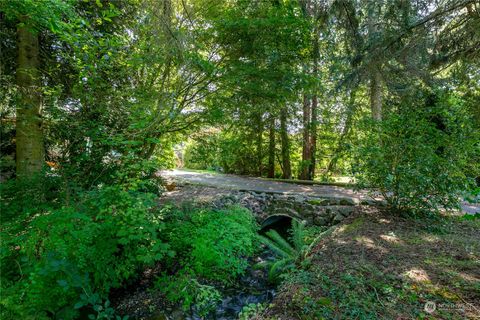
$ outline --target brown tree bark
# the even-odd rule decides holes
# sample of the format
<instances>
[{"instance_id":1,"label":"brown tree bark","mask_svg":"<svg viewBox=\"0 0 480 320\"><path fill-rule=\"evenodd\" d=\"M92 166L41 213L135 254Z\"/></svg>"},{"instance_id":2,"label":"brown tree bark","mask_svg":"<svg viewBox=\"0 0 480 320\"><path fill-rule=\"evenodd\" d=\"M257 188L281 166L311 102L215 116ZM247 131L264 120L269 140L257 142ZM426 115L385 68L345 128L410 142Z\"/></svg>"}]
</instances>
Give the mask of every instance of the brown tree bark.
<instances>
[{"instance_id":1,"label":"brown tree bark","mask_svg":"<svg viewBox=\"0 0 480 320\"><path fill-rule=\"evenodd\" d=\"M291 179L292 177L290 159L290 149L288 133L287 126L287 109L285 106L280 112L280 126L281 144L282 166L283 173L282 178L285 179Z\"/></svg>"},{"instance_id":2,"label":"brown tree bark","mask_svg":"<svg viewBox=\"0 0 480 320\"><path fill-rule=\"evenodd\" d=\"M263 137L264 125L262 119L262 115L258 115L257 118L257 123L256 142L257 164L257 172L258 176L262 176L263 172Z\"/></svg>"},{"instance_id":3,"label":"brown tree bark","mask_svg":"<svg viewBox=\"0 0 480 320\"><path fill-rule=\"evenodd\" d=\"M275 118L271 113L269 121L269 138L268 159L268 168L267 177L270 178L274 178L275 174Z\"/></svg>"},{"instance_id":4,"label":"brown tree bark","mask_svg":"<svg viewBox=\"0 0 480 320\"><path fill-rule=\"evenodd\" d=\"M44 145L42 128L41 107L41 94L39 70L39 43L38 36L26 25L17 28L17 38L18 60L16 75L16 81L19 91L19 98L16 110L16 172L18 178L28 177L37 173L41 172L44 162Z\"/></svg>"},{"instance_id":5,"label":"brown tree bark","mask_svg":"<svg viewBox=\"0 0 480 320\"><path fill-rule=\"evenodd\" d=\"M311 110L310 138L310 158L308 172L308 180L314 180L315 177L316 167L317 137L317 125L318 121L317 117L318 99L317 92L318 88L315 86L313 97L312 95ZM319 47L318 30L315 26L315 33L313 47L313 67L312 72L314 77L317 77L318 73Z\"/></svg>"},{"instance_id":6,"label":"brown tree bark","mask_svg":"<svg viewBox=\"0 0 480 320\"><path fill-rule=\"evenodd\" d=\"M308 179L308 173L309 169L306 164L310 161L310 123L311 119L310 114L310 109L311 105L307 95L304 93L303 106L303 133L302 156L302 162L303 166L299 175L299 179L306 180Z\"/></svg>"},{"instance_id":7,"label":"brown tree bark","mask_svg":"<svg viewBox=\"0 0 480 320\"><path fill-rule=\"evenodd\" d=\"M311 123L310 128L311 126L310 141L310 158L308 170L308 180L314 180L315 176L316 166L316 160L317 138L317 112L318 98L316 94L312 95L311 118Z\"/></svg>"}]
</instances>

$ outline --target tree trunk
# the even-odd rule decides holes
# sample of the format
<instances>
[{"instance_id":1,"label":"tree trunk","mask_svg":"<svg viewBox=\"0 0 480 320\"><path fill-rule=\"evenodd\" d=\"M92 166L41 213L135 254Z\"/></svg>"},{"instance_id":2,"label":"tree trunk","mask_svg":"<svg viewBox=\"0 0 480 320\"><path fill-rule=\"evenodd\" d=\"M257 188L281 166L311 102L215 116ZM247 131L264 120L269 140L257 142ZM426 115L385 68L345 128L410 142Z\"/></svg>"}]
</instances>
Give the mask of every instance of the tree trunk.
<instances>
[{"instance_id":1,"label":"tree trunk","mask_svg":"<svg viewBox=\"0 0 480 320\"><path fill-rule=\"evenodd\" d=\"M311 135L310 150L310 157L308 175L308 180L314 180L315 176L316 164L316 158L317 136L317 109L318 99L315 93L312 98L311 114L312 114L311 126L311 130L310 137Z\"/></svg>"},{"instance_id":2,"label":"tree trunk","mask_svg":"<svg viewBox=\"0 0 480 320\"><path fill-rule=\"evenodd\" d=\"M17 28L18 63L16 73L16 81L19 91L19 100L16 109L16 173L19 178L26 177L41 172L44 162L44 148L41 113L41 93L39 72L38 68L39 64L39 44L38 35L33 33L27 26Z\"/></svg>"},{"instance_id":3,"label":"tree trunk","mask_svg":"<svg viewBox=\"0 0 480 320\"><path fill-rule=\"evenodd\" d=\"M326 174L328 174L332 172L336 169L336 165L339 158L344 148L344 140L348 135L350 131L351 125L353 120L353 116L355 112L355 95L356 91L351 89L349 100L348 108L345 123L343 129L341 133L336 147L332 157L328 165Z\"/></svg>"},{"instance_id":4,"label":"tree trunk","mask_svg":"<svg viewBox=\"0 0 480 320\"><path fill-rule=\"evenodd\" d=\"M271 113L270 117L269 130L269 139L268 160L268 168L267 177L270 178L274 178L275 174L275 119L273 115Z\"/></svg>"},{"instance_id":5,"label":"tree trunk","mask_svg":"<svg viewBox=\"0 0 480 320\"><path fill-rule=\"evenodd\" d=\"M302 166L299 178L303 180L307 180L308 176L309 166L307 165L310 160L310 120L311 122L310 115L310 102L306 94L304 94L303 107L303 134L302 157Z\"/></svg>"},{"instance_id":6,"label":"tree trunk","mask_svg":"<svg viewBox=\"0 0 480 320\"><path fill-rule=\"evenodd\" d=\"M257 118L257 128L256 143L257 163L257 172L258 176L262 176L263 172L263 132L264 128L263 124L262 117L260 114Z\"/></svg>"},{"instance_id":7,"label":"tree trunk","mask_svg":"<svg viewBox=\"0 0 480 320\"><path fill-rule=\"evenodd\" d=\"M380 121L382 117L382 104L383 96L382 87L381 64L381 60L379 56L374 56L369 64L370 78L370 106L372 114L372 118L375 120ZM376 38L378 31L377 17L381 15L381 4L377 2L373 1L367 4L367 26L369 42Z\"/></svg>"},{"instance_id":8,"label":"tree trunk","mask_svg":"<svg viewBox=\"0 0 480 320\"><path fill-rule=\"evenodd\" d=\"M318 120L317 118L318 96L318 88L319 87L315 86L311 104L311 113L310 136L311 141L310 144L310 158L308 174L308 180L314 180L315 176L316 166L316 159L317 137L317 124ZM318 31L316 26L315 30L315 34L313 46L313 68L312 72L314 77L318 76L319 45L318 41Z\"/></svg>"},{"instance_id":9,"label":"tree trunk","mask_svg":"<svg viewBox=\"0 0 480 320\"><path fill-rule=\"evenodd\" d=\"M286 107L281 109L280 116L280 121L281 147L283 175L282 178L285 179L291 179L292 175L291 173L290 154L290 150L288 133L287 126L287 111Z\"/></svg>"},{"instance_id":10,"label":"tree trunk","mask_svg":"<svg viewBox=\"0 0 480 320\"><path fill-rule=\"evenodd\" d=\"M372 116L374 120L381 121L382 117L383 92L383 82L382 77L380 71L377 66L375 66L371 77L370 84L370 101Z\"/></svg>"}]
</instances>

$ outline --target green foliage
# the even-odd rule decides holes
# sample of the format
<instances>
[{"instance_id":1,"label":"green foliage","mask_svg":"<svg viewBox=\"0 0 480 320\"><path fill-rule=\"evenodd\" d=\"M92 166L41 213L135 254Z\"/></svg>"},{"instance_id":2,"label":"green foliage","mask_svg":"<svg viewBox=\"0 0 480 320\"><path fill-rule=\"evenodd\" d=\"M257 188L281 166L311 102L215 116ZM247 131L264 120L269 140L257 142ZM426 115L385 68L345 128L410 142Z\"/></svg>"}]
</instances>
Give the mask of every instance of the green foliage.
<instances>
[{"instance_id":1,"label":"green foliage","mask_svg":"<svg viewBox=\"0 0 480 320\"><path fill-rule=\"evenodd\" d=\"M1 0L0 3L7 19L13 20L20 26L26 26L31 29L37 31L44 29L49 29L54 32L67 27L62 18L66 17L71 18L74 14L72 7L72 1L47 0L40 2L32 0L18 1Z\"/></svg>"},{"instance_id":2,"label":"green foliage","mask_svg":"<svg viewBox=\"0 0 480 320\"><path fill-rule=\"evenodd\" d=\"M202 318L214 310L217 304L221 299L220 292L212 286L200 283L190 269L186 268L175 275L170 277L165 275L157 279L156 286L158 288L163 292L170 301L177 303L181 303L182 309L186 311L192 311L193 306L195 306L195 310Z\"/></svg>"},{"instance_id":3,"label":"green foliage","mask_svg":"<svg viewBox=\"0 0 480 320\"><path fill-rule=\"evenodd\" d=\"M167 241L178 256L175 260L180 259L182 265L190 268L195 275L201 278L227 283L231 281L244 272L248 264L246 259L256 251L256 237L257 225L252 215L248 210L238 207L233 207L228 209L216 211L204 209L195 209L183 212L179 211L174 211L167 215L167 229L168 234Z\"/></svg>"},{"instance_id":4,"label":"green foliage","mask_svg":"<svg viewBox=\"0 0 480 320\"><path fill-rule=\"evenodd\" d=\"M0 183L0 210L2 214L2 223L14 221L18 221L22 218L27 218L31 215L42 212L42 213L54 208L58 208L63 204L61 200L65 198L62 188L63 182L59 175L49 174L44 175L43 173L23 180L12 179L5 182Z\"/></svg>"},{"instance_id":5,"label":"green foliage","mask_svg":"<svg viewBox=\"0 0 480 320\"><path fill-rule=\"evenodd\" d=\"M255 149L250 140L251 136L245 136L241 134L225 131L220 132L208 132L192 141L188 144L185 150L185 167L195 169L214 169L218 171L222 171L227 173L246 174L253 174L258 172L257 163L255 157Z\"/></svg>"},{"instance_id":6,"label":"green foliage","mask_svg":"<svg viewBox=\"0 0 480 320\"><path fill-rule=\"evenodd\" d=\"M294 219L292 221L292 227L290 233L290 242L282 237L278 232L272 229L266 232L266 236L260 236L261 241L270 249L275 253L277 257L275 261L271 262L267 261L261 265L269 268L269 281L277 281L282 275L293 270L305 259L305 255L307 248L305 227L305 223Z\"/></svg>"},{"instance_id":7,"label":"green foliage","mask_svg":"<svg viewBox=\"0 0 480 320\"><path fill-rule=\"evenodd\" d=\"M430 94L426 97L417 97L409 102L402 102L395 112L390 113L379 123L375 123L372 129L363 138L357 152L358 165L356 174L360 185L372 187L380 192L391 207L397 210L417 212L436 211L441 207L456 208L463 190L467 190L475 174L470 165L478 150L478 136L471 128L468 116L462 108L461 101L451 94L441 93ZM421 106L422 101L426 101L425 106Z\"/></svg>"},{"instance_id":8,"label":"green foliage","mask_svg":"<svg viewBox=\"0 0 480 320\"><path fill-rule=\"evenodd\" d=\"M161 241L159 236L165 225L154 209L153 195L121 190L118 186L106 186L79 194L77 202L73 205L28 212L26 220L14 220L3 227L2 234L2 314L8 318L23 318L35 315L40 318L51 316L66 318L74 318L77 314L75 310L86 304L81 300L96 298L91 301L92 306L98 305L99 298L105 298L111 288L118 287L126 280L135 276L140 268L160 260L168 253L168 245Z\"/></svg>"},{"instance_id":9,"label":"green foliage","mask_svg":"<svg viewBox=\"0 0 480 320\"><path fill-rule=\"evenodd\" d=\"M111 307L109 299L103 301L98 294L94 294L88 295L84 293L80 295L80 301L75 304L74 308L77 309L81 308L85 306L92 309L94 313L88 313L88 319L95 320L128 320L130 316L123 316L115 315L115 310Z\"/></svg>"},{"instance_id":10,"label":"green foliage","mask_svg":"<svg viewBox=\"0 0 480 320\"><path fill-rule=\"evenodd\" d=\"M195 140L189 141L185 148L184 155L184 164L187 168L194 169L220 169L219 161L220 163L219 145L219 135L211 132L209 132L205 135L199 135Z\"/></svg>"},{"instance_id":11,"label":"green foliage","mask_svg":"<svg viewBox=\"0 0 480 320\"><path fill-rule=\"evenodd\" d=\"M260 304L262 303L256 304L252 303L243 307L241 311L238 316L239 320L250 320L260 318L262 313L268 305L264 304Z\"/></svg>"},{"instance_id":12,"label":"green foliage","mask_svg":"<svg viewBox=\"0 0 480 320\"><path fill-rule=\"evenodd\" d=\"M172 275L165 274L157 279L156 287L164 293L171 302L181 303L183 310L197 313L201 316L205 316L214 310L221 297L219 292L212 286L204 283L207 281L225 284L230 283L247 269L247 258L252 256L257 247L257 226L252 215L248 210L238 207L234 207L218 211L207 209L184 208L183 210L173 209L166 207L166 239L176 253L176 257L168 263L176 272Z\"/></svg>"}]
</instances>

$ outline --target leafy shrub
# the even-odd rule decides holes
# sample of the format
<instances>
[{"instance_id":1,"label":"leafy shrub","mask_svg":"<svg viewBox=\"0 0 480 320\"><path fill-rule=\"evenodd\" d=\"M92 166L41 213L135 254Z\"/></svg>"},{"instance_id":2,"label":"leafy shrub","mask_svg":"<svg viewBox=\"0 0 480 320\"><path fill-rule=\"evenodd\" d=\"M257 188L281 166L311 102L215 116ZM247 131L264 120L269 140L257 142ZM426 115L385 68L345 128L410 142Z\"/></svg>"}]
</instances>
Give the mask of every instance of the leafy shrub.
<instances>
[{"instance_id":1,"label":"leafy shrub","mask_svg":"<svg viewBox=\"0 0 480 320\"><path fill-rule=\"evenodd\" d=\"M217 304L221 299L220 292L212 286L200 283L191 270L187 268L182 270L173 277L165 276L159 277L156 283L156 287L166 294L167 299L176 303L181 303L182 309L186 311L190 310L192 313L195 312L202 317L207 315L214 310ZM195 310L193 310L193 306L195 306Z\"/></svg>"},{"instance_id":2,"label":"leafy shrub","mask_svg":"<svg viewBox=\"0 0 480 320\"><path fill-rule=\"evenodd\" d=\"M467 190L470 181L469 177L475 177L470 164L475 154L475 143L478 137L470 129L468 117L464 114L459 100L443 92L427 99L426 107L419 106L419 99L397 106L396 110L385 117L380 123L376 123L370 131L361 140L357 155L358 162L357 177L360 185L371 187L380 192L392 208L402 211L426 212L435 211L441 206L447 208L457 208L462 190Z\"/></svg>"},{"instance_id":3,"label":"leafy shrub","mask_svg":"<svg viewBox=\"0 0 480 320\"><path fill-rule=\"evenodd\" d=\"M196 276L211 280L227 283L243 273L249 264L245 258L250 256L256 251L257 226L252 214L246 209L238 207L233 207L217 211L205 209L196 209L188 211L172 211L167 219L168 241L174 251L176 251L184 267L189 267Z\"/></svg>"},{"instance_id":4,"label":"leafy shrub","mask_svg":"<svg viewBox=\"0 0 480 320\"><path fill-rule=\"evenodd\" d=\"M45 175L44 173L20 180L13 179L0 183L0 210L2 217L2 223L6 223L13 220L18 221L22 218L26 218L32 214L46 211L55 208L59 208L62 204L61 199L65 197L62 193L61 187L63 183L62 179L58 176L50 174Z\"/></svg>"},{"instance_id":5,"label":"leafy shrub","mask_svg":"<svg viewBox=\"0 0 480 320\"><path fill-rule=\"evenodd\" d=\"M227 284L245 272L248 265L247 258L253 255L257 247L257 225L251 213L244 208L234 207L217 211L209 209L189 208L185 207L181 210L165 207L166 215L166 235L167 241L176 253L176 257L169 262L176 273L159 277L155 286L165 293L170 302L181 303L183 309L197 314L202 317L214 310L221 297L219 292L212 286L205 284L206 280Z\"/></svg>"},{"instance_id":6,"label":"leafy shrub","mask_svg":"<svg viewBox=\"0 0 480 320\"><path fill-rule=\"evenodd\" d=\"M158 169L162 165L158 161L150 160L140 160L135 157L125 157L128 159L122 159L125 161L115 174L114 179L123 189L145 193L149 193L157 195L160 195L164 190L161 178L157 173Z\"/></svg>"},{"instance_id":7,"label":"leafy shrub","mask_svg":"<svg viewBox=\"0 0 480 320\"><path fill-rule=\"evenodd\" d=\"M66 206L30 213L28 220L19 219L8 224L2 231L2 293L1 306L2 318L36 318L59 317L63 319L75 318L78 314L76 310L87 303L99 309L101 299L106 297L111 288L118 287L126 280L133 277L140 267L162 259L168 251L168 245L161 241L159 235L164 227L160 217L152 211L154 195L125 191L117 186L107 186L95 190L81 193L74 206ZM24 232L18 232L20 223Z\"/></svg>"},{"instance_id":8,"label":"leafy shrub","mask_svg":"<svg viewBox=\"0 0 480 320\"><path fill-rule=\"evenodd\" d=\"M255 304L254 302L243 307L241 311L238 316L239 320L246 320L261 319L262 317L261 315L265 310L267 306L265 303L261 303Z\"/></svg>"}]
</instances>

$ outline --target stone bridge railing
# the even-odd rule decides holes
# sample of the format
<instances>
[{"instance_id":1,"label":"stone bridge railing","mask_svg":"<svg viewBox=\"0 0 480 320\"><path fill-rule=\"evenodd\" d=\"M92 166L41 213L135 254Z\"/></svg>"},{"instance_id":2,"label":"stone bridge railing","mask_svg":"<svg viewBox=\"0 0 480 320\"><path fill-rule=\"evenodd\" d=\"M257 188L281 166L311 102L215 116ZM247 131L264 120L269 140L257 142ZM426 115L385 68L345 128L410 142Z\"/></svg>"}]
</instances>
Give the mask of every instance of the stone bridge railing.
<instances>
[{"instance_id":1,"label":"stone bridge railing","mask_svg":"<svg viewBox=\"0 0 480 320\"><path fill-rule=\"evenodd\" d=\"M217 208L224 208L234 204L238 204L251 210L255 215L258 222L262 227L271 222L275 221L275 217L285 216L306 221L308 225L329 226L340 222L354 212L355 208L359 205L369 205L374 203L366 200L361 202L358 199L345 197L326 197L296 194L291 194L259 192L244 190L235 190L219 189L210 187L194 186L184 186L176 186L175 190L164 196L162 201L170 201L177 204L186 201L193 201L199 204Z\"/></svg>"},{"instance_id":2,"label":"stone bridge railing","mask_svg":"<svg viewBox=\"0 0 480 320\"><path fill-rule=\"evenodd\" d=\"M251 210L256 215L258 223L265 227L269 220L272 216L286 216L306 221L309 224L323 226L335 224L340 222L354 212L356 206L368 203L361 203L352 198L332 197L315 197L296 194L285 194L247 191L236 191L229 195L224 196L216 201L217 205L224 206L237 203Z\"/></svg>"}]
</instances>

